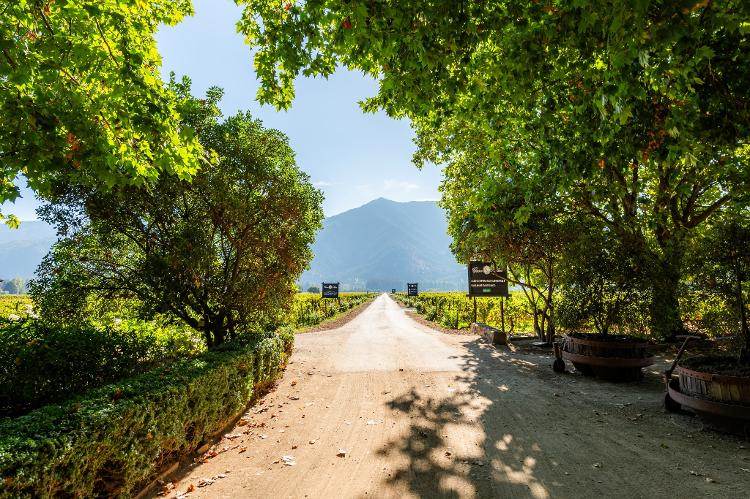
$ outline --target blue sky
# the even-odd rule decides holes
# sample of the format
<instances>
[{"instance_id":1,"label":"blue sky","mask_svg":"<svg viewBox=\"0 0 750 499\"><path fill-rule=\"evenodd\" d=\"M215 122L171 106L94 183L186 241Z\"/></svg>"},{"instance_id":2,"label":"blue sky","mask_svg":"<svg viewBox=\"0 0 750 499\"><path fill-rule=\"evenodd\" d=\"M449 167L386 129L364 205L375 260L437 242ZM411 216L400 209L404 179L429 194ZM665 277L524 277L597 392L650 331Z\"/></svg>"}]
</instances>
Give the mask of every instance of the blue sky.
<instances>
[{"instance_id":1,"label":"blue sky","mask_svg":"<svg viewBox=\"0 0 750 499\"><path fill-rule=\"evenodd\" d=\"M399 201L438 199L437 189L441 178L439 168L433 166L420 171L411 163L413 134L407 120L396 121L383 114L363 114L356 102L375 94L377 87L374 81L357 73L341 70L329 79L300 79L296 85L296 98L291 109L280 113L270 106L261 106L255 99L258 84L254 73L251 49L236 32L235 25L242 11L230 0L193 0L196 14L174 27L164 27L157 35L158 46L163 58L162 72L166 80L171 70L179 77L186 74L193 80L193 94L202 95L210 85L224 88L225 96L221 107L226 116L241 110L248 110L268 127L280 129L289 136L291 145L296 152L298 165L309 174L314 184L325 193L324 212L329 216L361 205L379 196ZM33 219L36 205L31 192L23 189L23 197L14 204L3 205L3 212L16 214L23 220Z\"/></svg>"}]
</instances>

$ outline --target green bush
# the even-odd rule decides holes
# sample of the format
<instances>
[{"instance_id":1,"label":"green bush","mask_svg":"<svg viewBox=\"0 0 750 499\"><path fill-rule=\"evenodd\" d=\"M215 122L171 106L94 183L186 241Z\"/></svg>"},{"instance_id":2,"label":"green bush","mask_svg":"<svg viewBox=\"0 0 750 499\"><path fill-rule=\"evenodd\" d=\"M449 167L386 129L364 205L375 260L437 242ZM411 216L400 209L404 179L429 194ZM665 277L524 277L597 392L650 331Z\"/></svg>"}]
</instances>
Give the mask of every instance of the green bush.
<instances>
[{"instance_id":1,"label":"green bush","mask_svg":"<svg viewBox=\"0 0 750 499\"><path fill-rule=\"evenodd\" d=\"M223 348L95 390L83 398L60 405L47 406L22 417L0 421L0 497L68 497L131 496L153 478L159 466L195 450L211 435L219 431L246 407L262 387L273 381L280 374L293 345L293 335L289 329L277 333L259 335L242 346L233 341Z\"/></svg>"},{"instance_id":2,"label":"green bush","mask_svg":"<svg viewBox=\"0 0 750 499\"><path fill-rule=\"evenodd\" d=\"M0 321L0 416L16 416L46 404L63 401L92 389L199 353L203 345L186 327L131 320L107 327L83 326L53 326L37 320Z\"/></svg>"}]
</instances>

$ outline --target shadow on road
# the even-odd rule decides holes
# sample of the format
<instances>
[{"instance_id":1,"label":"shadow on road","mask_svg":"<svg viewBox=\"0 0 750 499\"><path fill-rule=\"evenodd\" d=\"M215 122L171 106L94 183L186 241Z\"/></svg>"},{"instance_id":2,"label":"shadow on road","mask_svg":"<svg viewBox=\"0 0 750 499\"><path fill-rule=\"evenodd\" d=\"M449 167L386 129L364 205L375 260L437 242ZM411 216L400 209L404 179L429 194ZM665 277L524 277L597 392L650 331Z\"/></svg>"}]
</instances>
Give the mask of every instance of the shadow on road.
<instances>
[{"instance_id":1,"label":"shadow on road","mask_svg":"<svg viewBox=\"0 0 750 499\"><path fill-rule=\"evenodd\" d=\"M510 421L517 427L521 415L514 413L508 405L503 405L500 398L511 389L494 383L497 372L515 371L518 376L536 375L537 365L524 360L499 355L494 348L479 340L465 343L468 353L461 357L464 371L454 377L456 389L443 397L428 397L420 394L417 386L387 402L389 409L409 416L412 421L408 436L387 443L378 453L383 456L392 458L394 453L406 458L408 464L392 472L388 480L392 484L405 488L417 496L433 498L484 497L532 497L540 499L550 497L549 489L535 477L535 469L541 449L537 443L503 430L503 421Z\"/></svg>"},{"instance_id":2,"label":"shadow on road","mask_svg":"<svg viewBox=\"0 0 750 499\"><path fill-rule=\"evenodd\" d=\"M695 418L664 413L662 387L657 376L650 372L641 383L612 384L574 374L558 375L550 369L551 359L545 355L512 353L498 350L478 339L464 342L466 354L461 357L462 373L440 373L457 388L452 391L448 386L426 391L417 385L387 402L387 408L412 418L408 435L386 443L378 452L382 456L402 458L392 462L407 463L392 471L387 482L418 497L441 498L473 497L572 498L630 498L681 495L688 497L738 497L746 494L746 475L737 476L749 458L745 443L734 437L701 431Z\"/></svg>"}]
</instances>

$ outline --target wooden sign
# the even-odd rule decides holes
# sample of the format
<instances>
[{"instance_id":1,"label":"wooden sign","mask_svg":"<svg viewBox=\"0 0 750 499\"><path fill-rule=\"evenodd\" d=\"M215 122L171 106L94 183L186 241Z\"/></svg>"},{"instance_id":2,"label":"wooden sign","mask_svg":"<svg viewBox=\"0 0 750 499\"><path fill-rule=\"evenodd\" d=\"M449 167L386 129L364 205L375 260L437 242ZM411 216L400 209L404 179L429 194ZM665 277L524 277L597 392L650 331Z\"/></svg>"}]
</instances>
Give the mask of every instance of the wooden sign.
<instances>
[{"instance_id":1,"label":"wooden sign","mask_svg":"<svg viewBox=\"0 0 750 499\"><path fill-rule=\"evenodd\" d=\"M509 296L508 290L507 273L507 269L498 269L491 263L487 262L471 261L468 266L468 279L469 297L476 297L488 296L495 297L505 297Z\"/></svg>"},{"instance_id":2,"label":"wooden sign","mask_svg":"<svg viewBox=\"0 0 750 499\"><path fill-rule=\"evenodd\" d=\"M323 282L322 285L322 298L339 298L339 283L327 283Z\"/></svg>"}]
</instances>

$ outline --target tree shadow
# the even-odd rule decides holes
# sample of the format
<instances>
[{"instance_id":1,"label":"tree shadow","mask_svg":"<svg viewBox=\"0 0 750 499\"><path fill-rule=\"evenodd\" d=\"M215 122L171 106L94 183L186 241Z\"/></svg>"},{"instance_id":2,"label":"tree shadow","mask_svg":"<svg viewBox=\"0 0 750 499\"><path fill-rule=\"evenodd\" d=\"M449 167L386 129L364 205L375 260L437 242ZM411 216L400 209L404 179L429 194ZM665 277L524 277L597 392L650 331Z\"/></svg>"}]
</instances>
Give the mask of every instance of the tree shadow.
<instances>
[{"instance_id":1,"label":"tree shadow","mask_svg":"<svg viewBox=\"0 0 750 499\"><path fill-rule=\"evenodd\" d=\"M408 434L388 442L378 450L378 455L403 465L392 471L386 482L391 487L401 490L405 489L419 497L439 498L478 497L530 497L541 499L551 497L548 487L536 477L535 470L541 449L538 443L502 430L512 424L517 425L520 416L511 406L500 403L504 394L513 389L497 381L498 375L513 371L519 376L540 375L538 365L529 361L500 353L493 347L478 339L464 343L469 353L459 357L463 370L458 373L432 373L446 377L446 389L446 396L427 395L415 386L387 401L389 410L408 416L411 420Z\"/></svg>"}]
</instances>

